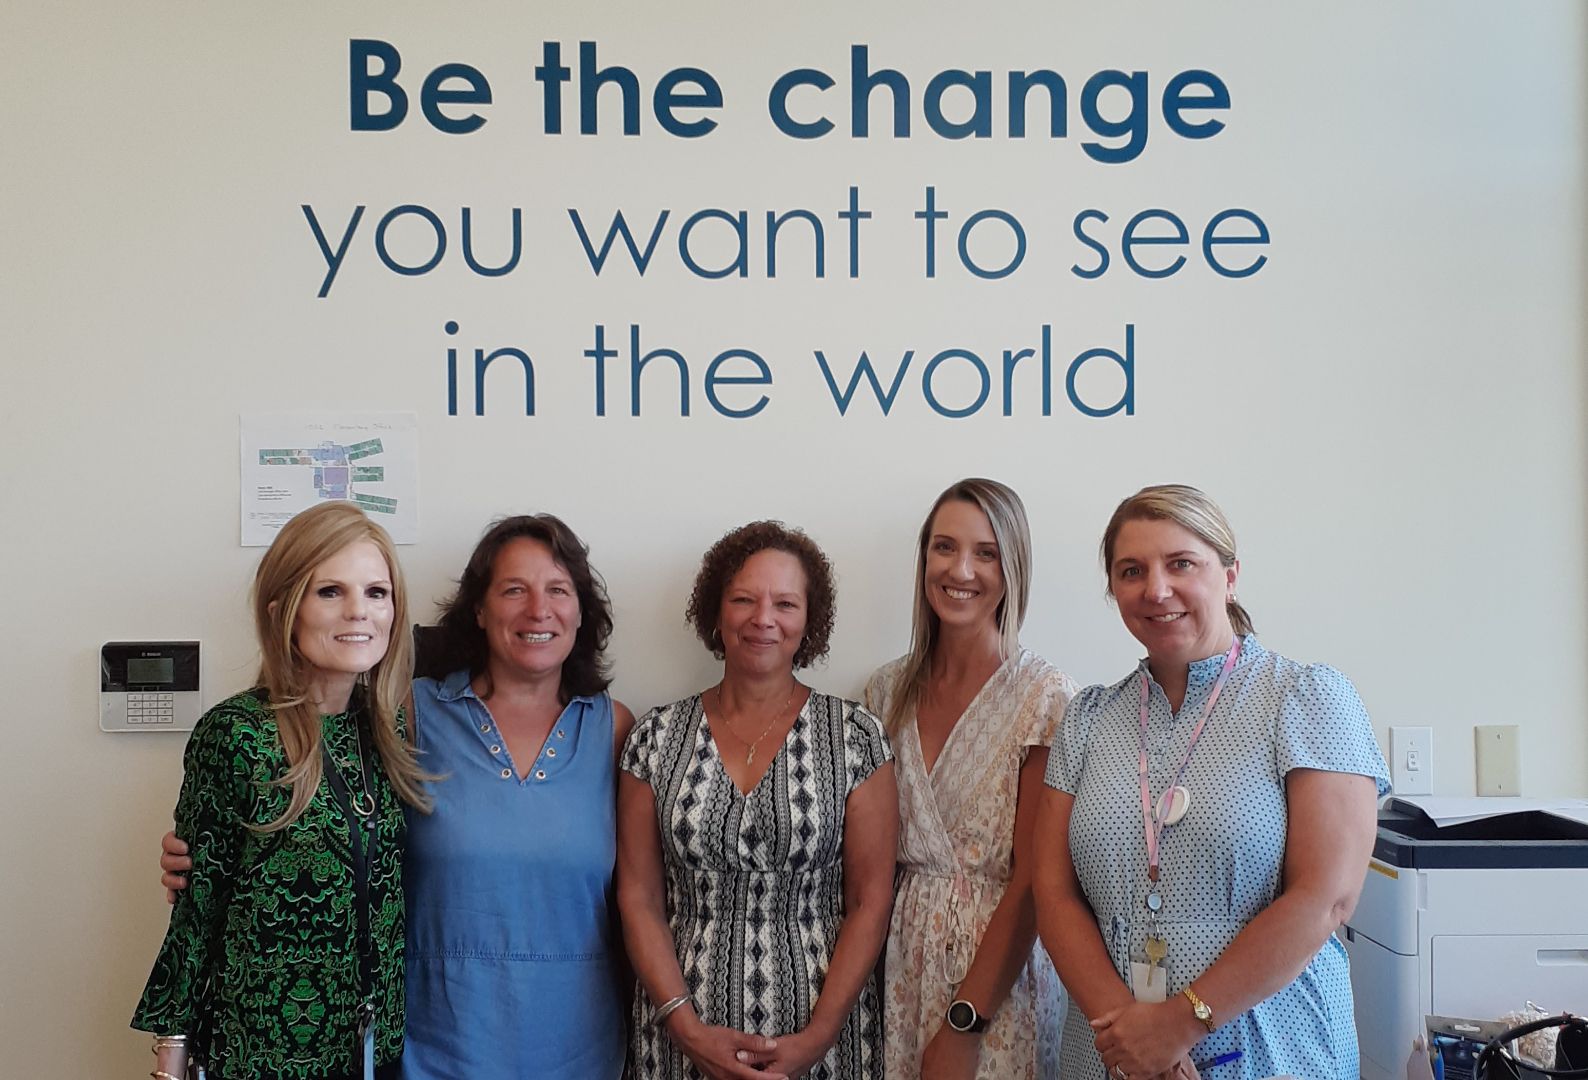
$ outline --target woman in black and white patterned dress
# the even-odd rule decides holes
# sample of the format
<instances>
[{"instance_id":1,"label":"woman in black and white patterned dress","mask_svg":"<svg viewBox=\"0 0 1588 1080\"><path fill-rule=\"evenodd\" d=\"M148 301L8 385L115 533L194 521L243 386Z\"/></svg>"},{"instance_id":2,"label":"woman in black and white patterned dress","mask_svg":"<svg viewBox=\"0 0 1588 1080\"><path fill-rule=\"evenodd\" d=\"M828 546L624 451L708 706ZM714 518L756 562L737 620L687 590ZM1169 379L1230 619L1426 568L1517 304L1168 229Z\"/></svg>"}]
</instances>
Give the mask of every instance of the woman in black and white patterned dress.
<instances>
[{"instance_id":1,"label":"woman in black and white patterned dress","mask_svg":"<svg viewBox=\"0 0 1588 1080\"><path fill-rule=\"evenodd\" d=\"M637 720L622 758L619 798L618 895L630 958L637 975L630 1066L637 1080L798 1077L862 1080L881 1077L881 1020L872 972L888 928L898 823L897 794L888 744L879 722L855 703L809 690L793 674L826 654L835 608L831 566L811 539L776 522L757 522L726 534L704 556L687 614L702 639L725 664L721 683Z\"/></svg>"}]
</instances>

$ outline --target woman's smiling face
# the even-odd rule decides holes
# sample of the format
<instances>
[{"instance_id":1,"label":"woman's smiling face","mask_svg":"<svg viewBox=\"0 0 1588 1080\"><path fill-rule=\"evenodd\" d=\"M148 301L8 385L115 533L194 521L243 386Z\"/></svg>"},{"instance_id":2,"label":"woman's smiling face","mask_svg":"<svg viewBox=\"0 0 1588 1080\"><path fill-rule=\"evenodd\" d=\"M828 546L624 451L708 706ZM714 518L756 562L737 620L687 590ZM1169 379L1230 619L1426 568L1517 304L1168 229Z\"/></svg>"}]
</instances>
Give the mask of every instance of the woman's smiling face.
<instances>
[{"instance_id":1,"label":"woman's smiling face","mask_svg":"<svg viewBox=\"0 0 1588 1080\"><path fill-rule=\"evenodd\" d=\"M493 559L491 580L477 614L477 622L485 634L491 664L535 676L558 674L573 648L582 618L578 595L571 575L542 540L521 536L504 544Z\"/></svg>"},{"instance_id":2,"label":"woman's smiling face","mask_svg":"<svg viewBox=\"0 0 1588 1080\"><path fill-rule=\"evenodd\" d=\"M1001 556L993 528L986 514L973 503L953 498L939 506L933 516L924 554L923 587L928 604L945 627L968 628L996 625L998 607L1006 594Z\"/></svg>"},{"instance_id":3,"label":"woman's smiling face","mask_svg":"<svg viewBox=\"0 0 1588 1080\"><path fill-rule=\"evenodd\" d=\"M800 558L789 552L768 547L750 556L730 580L723 593L717 624L727 667L749 672L769 674L779 670L792 671L794 657L801 645L807 622L808 581Z\"/></svg>"},{"instance_id":4,"label":"woman's smiling face","mask_svg":"<svg viewBox=\"0 0 1588 1080\"><path fill-rule=\"evenodd\" d=\"M394 609L390 569L380 549L372 541L362 540L350 544L315 567L297 610L293 626L293 642L302 661L312 669L311 681L327 690L338 686L350 689L357 676L370 670L383 658L389 645ZM333 690L327 700L340 700L340 691Z\"/></svg>"},{"instance_id":5,"label":"woman's smiling face","mask_svg":"<svg viewBox=\"0 0 1588 1080\"><path fill-rule=\"evenodd\" d=\"M1239 566L1223 567L1217 553L1196 535L1170 520L1132 519L1120 526L1109 571L1109 586L1126 627L1156 661L1188 664L1228 649L1233 632L1226 605L1234 592Z\"/></svg>"}]
</instances>

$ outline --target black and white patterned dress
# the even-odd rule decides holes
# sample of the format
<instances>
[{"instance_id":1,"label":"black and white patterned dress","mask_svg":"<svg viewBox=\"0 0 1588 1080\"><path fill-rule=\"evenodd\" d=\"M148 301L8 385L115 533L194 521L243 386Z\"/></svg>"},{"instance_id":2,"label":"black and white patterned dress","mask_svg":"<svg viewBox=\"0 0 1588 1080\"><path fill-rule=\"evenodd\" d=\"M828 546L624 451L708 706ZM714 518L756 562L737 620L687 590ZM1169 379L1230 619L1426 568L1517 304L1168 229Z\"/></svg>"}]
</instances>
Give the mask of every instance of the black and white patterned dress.
<instances>
[{"instance_id":1,"label":"black and white patterned dress","mask_svg":"<svg viewBox=\"0 0 1588 1080\"><path fill-rule=\"evenodd\" d=\"M653 711L638 720L623 752L621 768L653 787L665 861L667 914L680 967L703 1021L770 1037L804 1029L822 987L843 916L842 848L845 802L850 792L892 757L880 723L856 703L813 691L763 778L748 795L741 794L728 774L710 733L699 694ZM881 1026L877 990L869 978L835 1045L807 1074L814 1080L869 1080L882 1075ZM651 1006L639 987L635 990L631 1066L636 1080L681 1080L701 1075L664 1032L649 1025Z\"/></svg>"}]
</instances>

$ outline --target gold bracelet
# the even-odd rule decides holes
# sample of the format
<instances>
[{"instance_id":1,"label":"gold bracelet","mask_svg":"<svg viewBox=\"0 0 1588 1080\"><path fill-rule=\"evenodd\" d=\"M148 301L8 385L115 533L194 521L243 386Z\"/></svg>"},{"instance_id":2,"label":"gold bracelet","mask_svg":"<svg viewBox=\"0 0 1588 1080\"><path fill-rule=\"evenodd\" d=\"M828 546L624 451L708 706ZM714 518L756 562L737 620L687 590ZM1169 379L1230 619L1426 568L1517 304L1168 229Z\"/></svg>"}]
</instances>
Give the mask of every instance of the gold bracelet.
<instances>
[{"instance_id":1,"label":"gold bracelet","mask_svg":"<svg viewBox=\"0 0 1588 1080\"><path fill-rule=\"evenodd\" d=\"M152 1039L151 1051L155 1053L162 1049L176 1047L185 1049L188 1039L186 1034L178 1035L155 1035Z\"/></svg>"},{"instance_id":2,"label":"gold bracelet","mask_svg":"<svg viewBox=\"0 0 1588 1080\"><path fill-rule=\"evenodd\" d=\"M181 1080L183 1079L161 1070L152 1070L150 1076L155 1080Z\"/></svg>"}]
</instances>

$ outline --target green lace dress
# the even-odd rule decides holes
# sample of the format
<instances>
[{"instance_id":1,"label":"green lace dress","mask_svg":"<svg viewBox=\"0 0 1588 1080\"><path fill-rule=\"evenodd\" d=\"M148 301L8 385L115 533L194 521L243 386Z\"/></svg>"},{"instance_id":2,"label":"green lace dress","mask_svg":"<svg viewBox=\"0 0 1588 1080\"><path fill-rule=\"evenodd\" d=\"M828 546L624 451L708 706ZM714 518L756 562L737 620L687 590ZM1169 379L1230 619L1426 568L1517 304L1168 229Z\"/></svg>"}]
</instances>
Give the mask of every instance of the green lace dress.
<instances>
[{"instance_id":1,"label":"green lace dress","mask_svg":"<svg viewBox=\"0 0 1588 1080\"><path fill-rule=\"evenodd\" d=\"M288 767L264 691L255 688L209 709L191 733L184 759L184 778L175 816L177 834L190 844L194 863L189 886L177 899L164 940L131 1025L160 1035L191 1032L208 970L215 971L210 1080L329 1080L362 1074L356 1015L360 1000L354 878L347 820L323 779L304 814L284 830L266 834L251 828L276 820L287 807L288 790L272 784ZM371 770L380 844L371 871L371 935L375 959L376 1063L385 1066L401 1056L403 1035L403 909L400 877L405 828L402 808L375 760ZM322 718L322 730L331 756L352 792L361 790L355 711Z\"/></svg>"}]
</instances>

